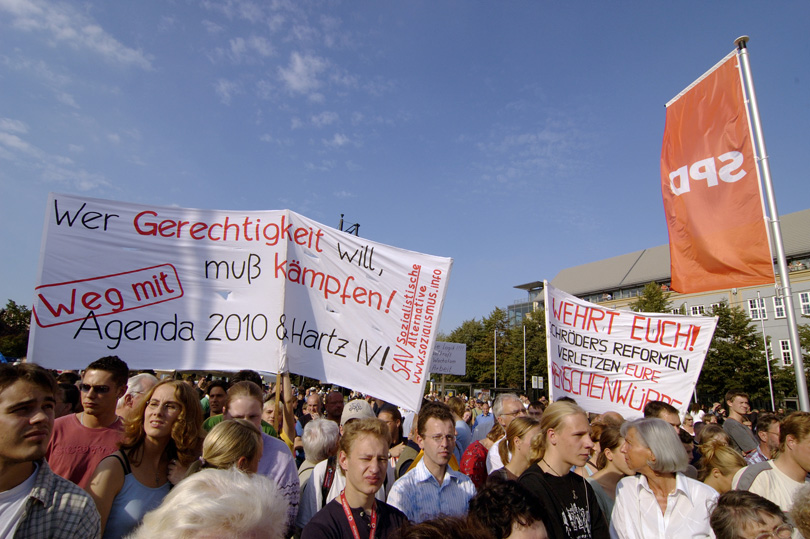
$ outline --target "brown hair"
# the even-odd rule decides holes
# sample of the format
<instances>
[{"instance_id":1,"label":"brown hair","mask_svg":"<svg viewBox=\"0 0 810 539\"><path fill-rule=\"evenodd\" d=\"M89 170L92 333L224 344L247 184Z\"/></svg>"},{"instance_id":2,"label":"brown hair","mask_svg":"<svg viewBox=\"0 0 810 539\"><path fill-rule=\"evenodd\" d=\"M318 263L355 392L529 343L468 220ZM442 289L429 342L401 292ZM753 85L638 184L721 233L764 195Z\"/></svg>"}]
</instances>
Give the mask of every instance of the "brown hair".
<instances>
[{"instance_id":1,"label":"brown hair","mask_svg":"<svg viewBox=\"0 0 810 539\"><path fill-rule=\"evenodd\" d=\"M602 424L601 431L599 438L600 452L596 464L599 471L607 466L608 462L605 452L606 449L610 449L614 453L620 448L623 438L621 435L621 428L612 424Z\"/></svg>"},{"instance_id":2,"label":"brown hair","mask_svg":"<svg viewBox=\"0 0 810 539\"><path fill-rule=\"evenodd\" d=\"M464 416L465 406L463 400L455 396L448 399L447 404L451 411L451 412L460 417Z\"/></svg>"},{"instance_id":3,"label":"brown hair","mask_svg":"<svg viewBox=\"0 0 810 539\"><path fill-rule=\"evenodd\" d=\"M454 424L454 420L451 411L447 405L439 402L431 402L422 406L417 418L417 432L420 436L424 437L426 430L426 424L429 419L433 418L442 421L448 421L452 424Z\"/></svg>"},{"instance_id":4,"label":"brown hair","mask_svg":"<svg viewBox=\"0 0 810 539\"><path fill-rule=\"evenodd\" d=\"M37 364L29 363L22 363L15 365L5 363L0 365L0 392L4 391L19 380L23 380L38 386L51 393L56 397L57 385L52 375L45 369Z\"/></svg>"},{"instance_id":5,"label":"brown hair","mask_svg":"<svg viewBox=\"0 0 810 539\"><path fill-rule=\"evenodd\" d=\"M263 394L261 388L254 382L248 380L244 380L231 385L227 392L227 399L225 405L226 410L231 401L244 397L255 398L263 408Z\"/></svg>"},{"instance_id":6,"label":"brown hair","mask_svg":"<svg viewBox=\"0 0 810 539\"><path fill-rule=\"evenodd\" d=\"M810 412L797 411L790 414L781 421L780 428L780 441L779 450L782 454L785 450L787 436L792 436L798 441L804 440L810 433Z\"/></svg>"},{"instance_id":7,"label":"brown hair","mask_svg":"<svg viewBox=\"0 0 810 539\"><path fill-rule=\"evenodd\" d=\"M202 427L202 410L197 391L182 380L165 380L152 387L139 405L136 413L126 426L123 440L120 444L121 450L127 450L131 460L138 465L142 456L139 451L142 447L146 436L144 428L144 416L146 408L151 400L156 388L166 385L171 385L182 408L172 427L171 437L167 450L171 458L176 458L184 466L188 466L199 456Z\"/></svg>"},{"instance_id":8,"label":"brown hair","mask_svg":"<svg viewBox=\"0 0 810 539\"><path fill-rule=\"evenodd\" d=\"M718 539L736 539L740 537L746 525L752 523L764 524L763 515L770 515L785 520L785 515L779 507L769 500L751 492L743 490L732 490L723 494L718 498L717 503L710 517L710 526Z\"/></svg>"}]
</instances>

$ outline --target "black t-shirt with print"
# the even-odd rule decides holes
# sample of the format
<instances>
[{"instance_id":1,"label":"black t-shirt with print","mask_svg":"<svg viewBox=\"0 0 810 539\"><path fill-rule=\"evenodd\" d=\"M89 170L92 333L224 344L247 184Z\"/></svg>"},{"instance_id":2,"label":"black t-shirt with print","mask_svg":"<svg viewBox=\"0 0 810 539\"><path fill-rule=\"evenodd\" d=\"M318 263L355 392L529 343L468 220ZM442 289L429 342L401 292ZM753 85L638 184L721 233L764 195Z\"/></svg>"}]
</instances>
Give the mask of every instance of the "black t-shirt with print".
<instances>
[{"instance_id":1,"label":"black t-shirt with print","mask_svg":"<svg viewBox=\"0 0 810 539\"><path fill-rule=\"evenodd\" d=\"M549 537L577 539L609 539L608 527L592 488L585 482L584 478L572 472L560 477L543 472L538 465L532 465L519 477L519 483L540 501L549 517L550 522L545 523L549 533Z\"/></svg>"}]
</instances>

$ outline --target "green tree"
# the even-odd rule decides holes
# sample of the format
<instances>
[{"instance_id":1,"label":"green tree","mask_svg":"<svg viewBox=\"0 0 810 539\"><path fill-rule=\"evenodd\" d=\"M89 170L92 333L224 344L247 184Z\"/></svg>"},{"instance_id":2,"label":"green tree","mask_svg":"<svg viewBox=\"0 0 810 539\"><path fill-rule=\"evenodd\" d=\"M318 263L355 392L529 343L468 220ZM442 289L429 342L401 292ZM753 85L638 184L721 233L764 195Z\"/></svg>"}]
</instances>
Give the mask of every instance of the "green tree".
<instances>
[{"instance_id":1,"label":"green tree","mask_svg":"<svg viewBox=\"0 0 810 539\"><path fill-rule=\"evenodd\" d=\"M750 323L750 318L740 306L730 307L723 301L713 309L712 314L718 316L718 324L697 383L698 399L704 402L723 401L726 392L732 388L748 393L752 401L767 402L769 398L763 341L762 337Z\"/></svg>"},{"instance_id":2,"label":"green tree","mask_svg":"<svg viewBox=\"0 0 810 539\"><path fill-rule=\"evenodd\" d=\"M629 306L634 312L659 313L669 313L672 309L672 304L670 300L671 293L666 291L658 284L654 282L649 282L644 288L641 294Z\"/></svg>"},{"instance_id":3,"label":"green tree","mask_svg":"<svg viewBox=\"0 0 810 539\"><path fill-rule=\"evenodd\" d=\"M31 311L26 306L17 304L12 300L9 299L4 309L0 310L0 352L4 356L11 358L17 358L24 357L27 352L31 315Z\"/></svg>"}]
</instances>

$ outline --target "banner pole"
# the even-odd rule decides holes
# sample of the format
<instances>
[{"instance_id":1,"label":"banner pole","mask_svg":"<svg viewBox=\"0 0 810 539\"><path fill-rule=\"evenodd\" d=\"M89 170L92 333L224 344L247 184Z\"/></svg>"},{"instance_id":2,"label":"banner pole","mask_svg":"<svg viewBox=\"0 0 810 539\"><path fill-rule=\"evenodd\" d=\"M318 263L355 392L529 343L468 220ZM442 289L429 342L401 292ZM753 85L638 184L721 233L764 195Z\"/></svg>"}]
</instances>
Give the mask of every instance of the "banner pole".
<instances>
[{"instance_id":1,"label":"banner pole","mask_svg":"<svg viewBox=\"0 0 810 539\"><path fill-rule=\"evenodd\" d=\"M768 156L765 144L747 50L748 36L742 36L734 40L738 50L747 95L750 105L752 126L755 138L754 145L761 171L769 213L769 222L776 253L784 305L786 311L791 349L791 353L794 358L794 368L796 379L800 411L810 411L810 406L800 342L793 303L793 299L783 243L779 219L769 166Z\"/></svg>"},{"instance_id":2,"label":"banner pole","mask_svg":"<svg viewBox=\"0 0 810 539\"><path fill-rule=\"evenodd\" d=\"M765 332L764 317L760 317L764 347L765 357L767 370L772 411L776 412L773 388L773 384L770 366L770 355L769 355L767 338ZM761 303L761 295L759 291L757 291L757 299L758 303Z\"/></svg>"},{"instance_id":3,"label":"banner pole","mask_svg":"<svg viewBox=\"0 0 810 539\"><path fill-rule=\"evenodd\" d=\"M523 329L523 389L525 394L527 390L527 385L526 378L527 374L526 363L526 327L524 322Z\"/></svg>"}]
</instances>

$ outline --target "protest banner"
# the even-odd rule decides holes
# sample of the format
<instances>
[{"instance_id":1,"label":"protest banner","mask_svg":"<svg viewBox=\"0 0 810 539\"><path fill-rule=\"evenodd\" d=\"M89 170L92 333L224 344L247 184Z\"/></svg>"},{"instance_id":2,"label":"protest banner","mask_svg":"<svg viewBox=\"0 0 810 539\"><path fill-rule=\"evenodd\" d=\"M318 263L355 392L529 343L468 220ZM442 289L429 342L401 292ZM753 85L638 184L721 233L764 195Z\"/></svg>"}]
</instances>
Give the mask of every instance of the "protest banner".
<instances>
[{"instance_id":1,"label":"protest banner","mask_svg":"<svg viewBox=\"0 0 810 539\"><path fill-rule=\"evenodd\" d=\"M686 412L717 323L717 317L672 315L609 309L572 296L551 286L545 282L546 327L550 399L556 400L564 396L572 397L585 411L597 413L615 411L627 418L640 417L645 404L652 399L667 402L682 412Z\"/></svg>"},{"instance_id":2,"label":"protest banner","mask_svg":"<svg viewBox=\"0 0 810 539\"><path fill-rule=\"evenodd\" d=\"M440 341L436 341L433 351L430 370L432 374L447 374L464 376L466 373L466 344L460 343L453 343Z\"/></svg>"},{"instance_id":3,"label":"protest banner","mask_svg":"<svg viewBox=\"0 0 810 539\"><path fill-rule=\"evenodd\" d=\"M745 101L737 55L734 51L667 104L661 161L661 186L669 236L671 264L671 288L678 292L689 293L773 283L775 279L767 229L764 214L758 167L754 155L749 116Z\"/></svg>"},{"instance_id":4,"label":"protest banner","mask_svg":"<svg viewBox=\"0 0 810 539\"><path fill-rule=\"evenodd\" d=\"M399 405L418 409L423 394L452 260L394 248L329 228L291 211L225 211L146 206L51 193L47 206L28 357L49 368L77 369L102 356L118 355L134 369L177 370L254 370L275 372L286 364L290 371L373 395Z\"/></svg>"}]
</instances>

